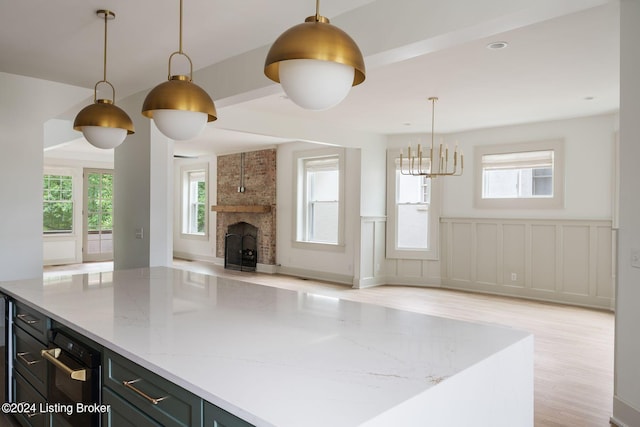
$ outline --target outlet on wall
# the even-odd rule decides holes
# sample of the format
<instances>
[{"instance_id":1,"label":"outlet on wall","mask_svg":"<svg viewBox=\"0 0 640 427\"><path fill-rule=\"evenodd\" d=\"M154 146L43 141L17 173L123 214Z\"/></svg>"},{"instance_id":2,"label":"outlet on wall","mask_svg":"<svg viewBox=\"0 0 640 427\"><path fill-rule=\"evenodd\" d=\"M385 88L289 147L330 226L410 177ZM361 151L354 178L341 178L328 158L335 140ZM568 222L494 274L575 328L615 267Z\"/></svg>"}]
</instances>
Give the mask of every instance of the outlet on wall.
<instances>
[{"instance_id":1,"label":"outlet on wall","mask_svg":"<svg viewBox=\"0 0 640 427\"><path fill-rule=\"evenodd\" d=\"M511 274L511 281L517 281L517 273L513 272Z\"/></svg>"}]
</instances>

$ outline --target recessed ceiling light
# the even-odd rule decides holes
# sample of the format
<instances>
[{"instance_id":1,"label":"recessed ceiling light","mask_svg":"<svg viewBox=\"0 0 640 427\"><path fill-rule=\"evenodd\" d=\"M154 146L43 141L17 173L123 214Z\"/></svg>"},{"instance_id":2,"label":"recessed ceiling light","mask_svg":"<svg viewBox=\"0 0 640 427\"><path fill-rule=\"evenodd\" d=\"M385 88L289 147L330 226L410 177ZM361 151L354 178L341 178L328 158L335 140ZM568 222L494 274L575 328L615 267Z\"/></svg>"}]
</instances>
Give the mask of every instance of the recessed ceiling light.
<instances>
[{"instance_id":1,"label":"recessed ceiling light","mask_svg":"<svg viewBox=\"0 0 640 427\"><path fill-rule=\"evenodd\" d=\"M508 42L502 41L497 41L495 42L489 43L487 46L488 49L497 50L506 48L508 46Z\"/></svg>"}]
</instances>

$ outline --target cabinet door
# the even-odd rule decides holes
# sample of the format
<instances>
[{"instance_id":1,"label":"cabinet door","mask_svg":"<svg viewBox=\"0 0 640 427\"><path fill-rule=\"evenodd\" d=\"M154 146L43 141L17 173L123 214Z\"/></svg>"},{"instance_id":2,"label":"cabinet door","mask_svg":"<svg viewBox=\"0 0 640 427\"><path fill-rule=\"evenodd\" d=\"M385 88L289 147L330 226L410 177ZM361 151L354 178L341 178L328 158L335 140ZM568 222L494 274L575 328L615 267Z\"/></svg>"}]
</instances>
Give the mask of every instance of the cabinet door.
<instances>
[{"instance_id":1,"label":"cabinet door","mask_svg":"<svg viewBox=\"0 0 640 427\"><path fill-rule=\"evenodd\" d=\"M102 423L104 427L163 427L151 419L138 410L133 406L107 388L103 388L103 403L110 406L109 411L103 414Z\"/></svg>"},{"instance_id":2,"label":"cabinet door","mask_svg":"<svg viewBox=\"0 0 640 427\"><path fill-rule=\"evenodd\" d=\"M50 320L44 315L22 303L16 302L15 304L13 321L17 325L34 336L39 341L44 344L48 342L47 332L50 327Z\"/></svg>"},{"instance_id":3,"label":"cabinet door","mask_svg":"<svg viewBox=\"0 0 640 427\"><path fill-rule=\"evenodd\" d=\"M74 427L69 424L69 423L63 416L58 413L54 413L52 414L51 415L51 427Z\"/></svg>"},{"instance_id":4,"label":"cabinet door","mask_svg":"<svg viewBox=\"0 0 640 427\"><path fill-rule=\"evenodd\" d=\"M40 405L45 403L45 398L33 388L19 373L14 370L13 376L14 394L14 402L26 402L30 404L34 404L36 411L30 414L16 414L16 417L21 425L31 427L44 427L49 426L50 420L50 415L46 412L40 412Z\"/></svg>"},{"instance_id":5,"label":"cabinet door","mask_svg":"<svg viewBox=\"0 0 640 427\"><path fill-rule=\"evenodd\" d=\"M252 425L245 421L208 402L204 401L204 427L252 427Z\"/></svg>"},{"instance_id":6,"label":"cabinet door","mask_svg":"<svg viewBox=\"0 0 640 427\"><path fill-rule=\"evenodd\" d=\"M42 349L47 348L41 342L37 340L28 333L23 331L21 327L16 326L13 330L14 350L13 358L14 368L43 396L47 394L47 368L46 361L42 358L40 353Z\"/></svg>"},{"instance_id":7,"label":"cabinet door","mask_svg":"<svg viewBox=\"0 0 640 427\"><path fill-rule=\"evenodd\" d=\"M104 353L103 376L103 385L111 390L133 405L139 410L166 427L183 427L200 426L202 418L202 399L173 383L121 356L105 349Z\"/></svg>"}]
</instances>

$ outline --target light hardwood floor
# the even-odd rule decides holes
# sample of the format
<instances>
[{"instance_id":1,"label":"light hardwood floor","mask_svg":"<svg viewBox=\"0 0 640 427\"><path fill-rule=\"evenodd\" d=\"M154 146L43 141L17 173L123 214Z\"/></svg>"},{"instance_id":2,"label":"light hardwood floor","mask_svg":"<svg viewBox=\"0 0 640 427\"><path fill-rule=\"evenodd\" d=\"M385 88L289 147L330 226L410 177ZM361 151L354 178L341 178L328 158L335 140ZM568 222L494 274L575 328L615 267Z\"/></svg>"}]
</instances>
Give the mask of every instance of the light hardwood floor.
<instances>
[{"instance_id":1,"label":"light hardwood floor","mask_svg":"<svg viewBox=\"0 0 640 427\"><path fill-rule=\"evenodd\" d=\"M349 300L381 305L416 312L474 322L500 324L534 333L535 342L535 426L572 427L608 426L612 410L613 378L614 315L610 312L510 298L439 289L402 286L382 286L366 289L352 289L346 286L286 276L255 273L240 273L204 263L175 260L174 265L179 268L299 291L319 293ZM72 266L73 271L109 269L109 263L84 266ZM57 268L46 268L44 274L56 274Z\"/></svg>"}]
</instances>

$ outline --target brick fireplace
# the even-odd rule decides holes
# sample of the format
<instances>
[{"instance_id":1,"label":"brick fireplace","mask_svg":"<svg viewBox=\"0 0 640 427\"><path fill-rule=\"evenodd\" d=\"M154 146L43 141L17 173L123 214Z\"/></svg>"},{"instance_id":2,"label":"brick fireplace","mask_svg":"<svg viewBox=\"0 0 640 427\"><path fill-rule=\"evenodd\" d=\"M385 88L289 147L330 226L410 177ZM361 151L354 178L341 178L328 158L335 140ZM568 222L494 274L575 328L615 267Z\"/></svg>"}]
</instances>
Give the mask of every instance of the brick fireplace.
<instances>
[{"instance_id":1,"label":"brick fireplace","mask_svg":"<svg viewBox=\"0 0 640 427\"><path fill-rule=\"evenodd\" d=\"M262 150L221 156L217 157L217 204L210 209L217 212L216 227L216 257L225 258L225 239L229 226L244 222L257 227L257 263L262 264L275 265L276 231L276 149Z\"/></svg>"}]
</instances>

